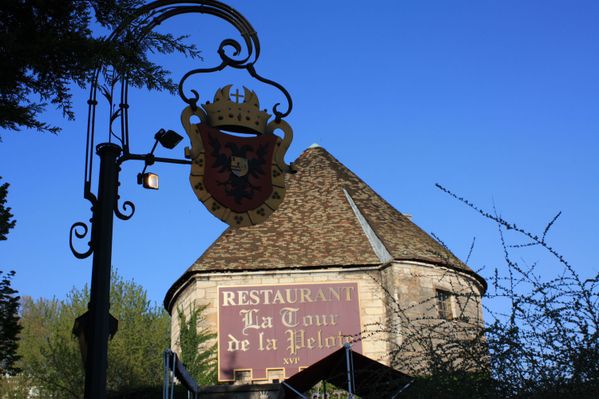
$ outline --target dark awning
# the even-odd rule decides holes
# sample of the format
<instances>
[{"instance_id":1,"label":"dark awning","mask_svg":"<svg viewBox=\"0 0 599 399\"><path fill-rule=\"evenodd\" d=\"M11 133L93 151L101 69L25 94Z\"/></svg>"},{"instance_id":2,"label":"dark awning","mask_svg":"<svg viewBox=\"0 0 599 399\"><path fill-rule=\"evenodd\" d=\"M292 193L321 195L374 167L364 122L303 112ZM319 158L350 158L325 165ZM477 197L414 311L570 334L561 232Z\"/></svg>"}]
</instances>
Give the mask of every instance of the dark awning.
<instances>
[{"instance_id":1,"label":"dark awning","mask_svg":"<svg viewBox=\"0 0 599 399\"><path fill-rule=\"evenodd\" d=\"M297 392L304 393L322 380L348 391L351 383L351 391L364 399L373 398L391 398L412 381L411 377L394 369L353 351L349 348L344 347L317 362L286 380L282 384L285 390L285 398L298 398Z\"/></svg>"}]
</instances>

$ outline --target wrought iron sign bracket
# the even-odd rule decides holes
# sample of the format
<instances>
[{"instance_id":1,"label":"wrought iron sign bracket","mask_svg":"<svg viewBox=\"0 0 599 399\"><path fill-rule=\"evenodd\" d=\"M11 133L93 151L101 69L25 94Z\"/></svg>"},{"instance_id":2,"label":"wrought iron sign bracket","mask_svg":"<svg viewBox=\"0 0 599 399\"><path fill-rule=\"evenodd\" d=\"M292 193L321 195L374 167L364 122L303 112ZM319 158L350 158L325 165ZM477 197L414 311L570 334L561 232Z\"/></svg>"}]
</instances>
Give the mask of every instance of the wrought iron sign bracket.
<instances>
[{"instance_id":1,"label":"wrought iron sign bracket","mask_svg":"<svg viewBox=\"0 0 599 399\"><path fill-rule=\"evenodd\" d=\"M241 37L241 41L230 38L222 41L216 51L220 58L220 64L213 67L192 69L183 75L178 84L179 97L194 110L198 110L199 92L190 88L191 97L186 96L184 87L189 78L195 75L219 72L228 67L245 70L258 81L278 89L285 98L287 105L284 111L279 111L280 103L273 104L272 111L276 124L280 124L291 112L293 104L289 92L280 84L259 74L255 66L260 54L260 44L257 33L247 19L231 7L221 2L211 0L193 1L158 0L139 8L119 27L109 36L108 41L116 43L131 35L140 39L159 25L170 18L186 14L206 14L215 16L234 26ZM110 107L108 143L117 143L123 151L117 160L118 172L123 162L130 160L141 160L148 164L156 162L190 165L191 160L158 157L148 154L131 154L128 120L129 105L128 100L129 81L126 72L113 73L111 84L107 87L102 86L100 82L106 67L100 64L94 71L90 84L88 107L86 154L84 185L84 198L90 202L92 215L97 202L97 196L92 191L92 180L94 173L94 161L96 146L96 112L98 105L98 92L108 100ZM70 228L69 247L76 258L84 260L94 252L93 236L89 239L86 250L82 252L75 249L74 239L82 240L89 235L94 220L93 215L88 225L81 221L74 223ZM121 206L115 204L114 213L120 220L128 220L135 214L135 204L131 201L124 201ZM294 169L289 165L286 172L295 173ZM121 199L117 193L117 202ZM117 191L120 184L117 180ZM116 101L117 94L120 98Z\"/></svg>"}]
</instances>

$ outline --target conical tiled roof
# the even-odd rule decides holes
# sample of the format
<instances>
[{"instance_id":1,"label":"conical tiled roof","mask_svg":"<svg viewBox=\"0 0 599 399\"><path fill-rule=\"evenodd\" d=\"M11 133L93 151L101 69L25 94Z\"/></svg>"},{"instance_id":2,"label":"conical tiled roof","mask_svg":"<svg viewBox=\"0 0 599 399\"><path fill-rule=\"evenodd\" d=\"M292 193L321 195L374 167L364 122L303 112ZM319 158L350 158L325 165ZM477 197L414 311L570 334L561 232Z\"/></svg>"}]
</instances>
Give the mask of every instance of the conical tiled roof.
<instances>
[{"instance_id":1,"label":"conical tiled roof","mask_svg":"<svg viewBox=\"0 0 599 399\"><path fill-rule=\"evenodd\" d=\"M284 200L278 210L264 223L254 226L239 228L228 228L167 292L164 303L166 308L170 309L174 293L196 272L265 270L280 269L341 267L375 265L394 260L413 260L442 265L474 275L477 279L483 280L449 251L389 204L360 179L323 148L313 145L300 155L293 165L297 172L286 176L287 191Z\"/></svg>"}]
</instances>

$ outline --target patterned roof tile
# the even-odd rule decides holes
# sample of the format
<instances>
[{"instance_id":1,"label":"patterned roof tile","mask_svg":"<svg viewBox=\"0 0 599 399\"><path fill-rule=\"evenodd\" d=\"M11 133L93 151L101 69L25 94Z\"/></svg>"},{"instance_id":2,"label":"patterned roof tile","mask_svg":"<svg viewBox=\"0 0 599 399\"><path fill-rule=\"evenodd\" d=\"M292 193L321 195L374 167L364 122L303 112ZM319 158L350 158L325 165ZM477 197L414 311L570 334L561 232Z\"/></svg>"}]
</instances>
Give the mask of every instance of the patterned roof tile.
<instances>
[{"instance_id":1,"label":"patterned roof tile","mask_svg":"<svg viewBox=\"0 0 599 399\"><path fill-rule=\"evenodd\" d=\"M167 292L164 304L170 310L174 294L195 272L265 270L280 269L377 265L381 262L345 193L349 194L359 212L369 225L369 233L374 233L393 259L422 261L446 266L473 274L480 279L471 269L440 244L393 207L321 146L311 146L299 156L294 165L298 172L286 176L287 191L284 200L277 211L267 220L260 225L238 228L228 228Z\"/></svg>"}]
</instances>

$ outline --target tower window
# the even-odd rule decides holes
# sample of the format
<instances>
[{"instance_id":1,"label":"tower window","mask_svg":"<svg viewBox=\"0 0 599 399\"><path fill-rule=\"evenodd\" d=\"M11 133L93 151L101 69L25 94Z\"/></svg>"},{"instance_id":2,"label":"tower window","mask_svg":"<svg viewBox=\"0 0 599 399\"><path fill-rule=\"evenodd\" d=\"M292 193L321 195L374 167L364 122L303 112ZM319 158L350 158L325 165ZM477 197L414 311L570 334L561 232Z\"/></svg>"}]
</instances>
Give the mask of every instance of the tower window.
<instances>
[{"instance_id":1,"label":"tower window","mask_svg":"<svg viewBox=\"0 0 599 399\"><path fill-rule=\"evenodd\" d=\"M453 316L451 300L452 295L450 292L442 290L436 290L437 305L439 318L447 320L453 319Z\"/></svg>"}]
</instances>

